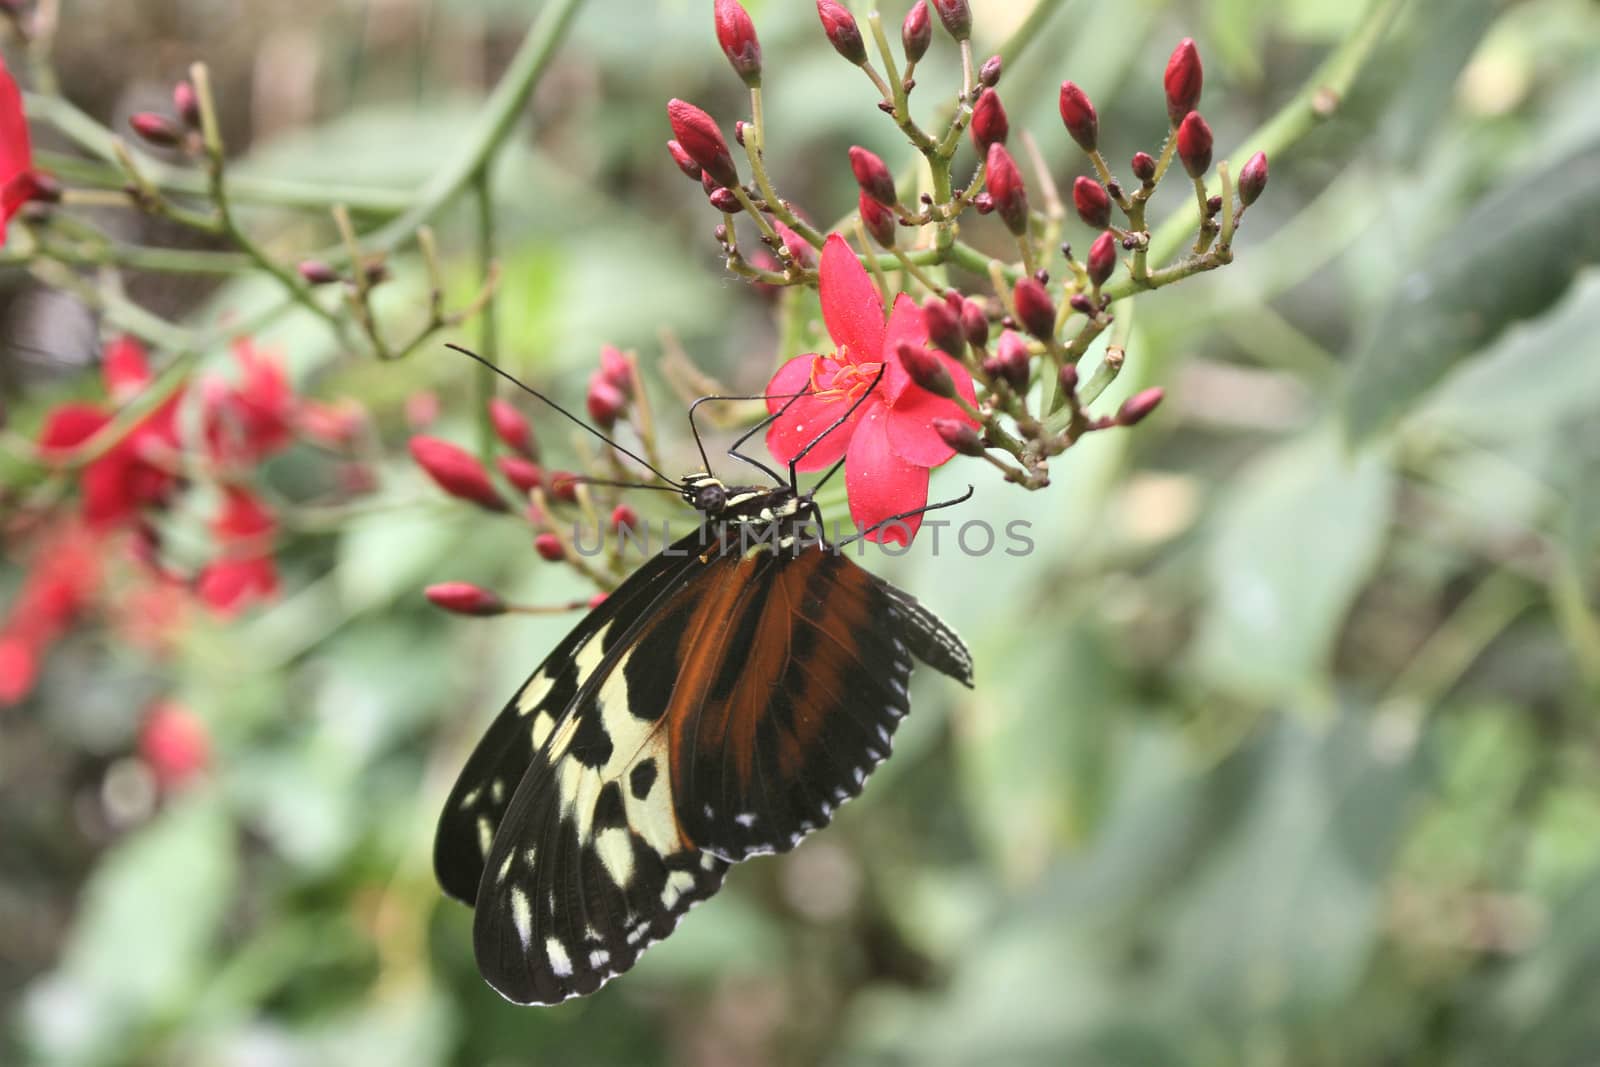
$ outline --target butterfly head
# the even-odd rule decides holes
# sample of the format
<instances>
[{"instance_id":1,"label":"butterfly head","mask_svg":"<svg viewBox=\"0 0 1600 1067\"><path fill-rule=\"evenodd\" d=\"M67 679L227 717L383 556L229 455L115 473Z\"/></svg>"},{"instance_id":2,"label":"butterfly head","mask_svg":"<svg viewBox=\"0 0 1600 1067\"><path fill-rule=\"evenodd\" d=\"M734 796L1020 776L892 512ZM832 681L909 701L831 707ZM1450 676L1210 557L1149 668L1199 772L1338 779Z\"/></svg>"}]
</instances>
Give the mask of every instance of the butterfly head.
<instances>
[{"instance_id":1,"label":"butterfly head","mask_svg":"<svg viewBox=\"0 0 1600 1067\"><path fill-rule=\"evenodd\" d=\"M707 473L695 473L682 478L680 485L683 499L692 507L708 516L714 517L721 514L727 506L729 494L726 486L718 479Z\"/></svg>"}]
</instances>

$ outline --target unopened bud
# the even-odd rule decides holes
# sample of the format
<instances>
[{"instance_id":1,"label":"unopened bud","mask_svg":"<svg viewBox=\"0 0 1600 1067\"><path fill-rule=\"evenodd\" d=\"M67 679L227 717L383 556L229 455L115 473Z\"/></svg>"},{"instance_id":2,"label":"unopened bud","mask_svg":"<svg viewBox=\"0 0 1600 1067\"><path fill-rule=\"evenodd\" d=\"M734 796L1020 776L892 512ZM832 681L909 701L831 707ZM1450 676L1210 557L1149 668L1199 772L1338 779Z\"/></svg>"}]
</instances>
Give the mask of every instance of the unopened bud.
<instances>
[{"instance_id":1,"label":"unopened bud","mask_svg":"<svg viewBox=\"0 0 1600 1067\"><path fill-rule=\"evenodd\" d=\"M630 360L621 350L611 345L602 345L599 358L599 373L609 383L625 396L631 398L634 386L633 366Z\"/></svg>"},{"instance_id":2,"label":"unopened bud","mask_svg":"<svg viewBox=\"0 0 1600 1067\"><path fill-rule=\"evenodd\" d=\"M172 147L180 144L183 138L183 132L175 122L165 116L151 112L139 112L130 116L128 121L131 129L142 139L150 144L165 147Z\"/></svg>"},{"instance_id":3,"label":"unopened bud","mask_svg":"<svg viewBox=\"0 0 1600 1067\"><path fill-rule=\"evenodd\" d=\"M729 188L719 187L712 192L708 198L709 203L717 210L725 214L735 214L739 212L742 206L736 195Z\"/></svg>"},{"instance_id":4,"label":"unopened bud","mask_svg":"<svg viewBox=\"0 0 1600 1067\"><path fill-rule=\"evenodd\" d=\"M640 521L638 514L632 507L626 504L619 504L612 511L609 524L611 531L615 533L626 529L630 531L637 529Z\"/></svg>"},{"instance_id":5,"label":"unopened bud","mask_svg":"<svg viewBox=\"0 0 1600 1067\"><path fill-rule=\"evenodd\" d=\"M1013 290L1013 301L1018 322L1031 334L1041 340L1047 341L1054 336L1056 309L1044 285L1033 277L1026 277L1018 280Z\"/></svg>"},{"instance_id":6,"label":"unopened bud","mask_svg":"<svg viewBox=\"0 0 1600 1067\"><path fill-rule=\"evenodd\" d=\"M977 193L971 200L971 204L980 216L988 215L994 211L994 205L992 196L988 191Z\"/></svg>"},{"instance_id":7,"label":"unopened bud","mask_svg":"<svg viewBox=\"0 0 1600 1067\"><path fill-rule=\"evenodd\" d=\"M1132 157L1131 166L1132 172L1142 183L1149 184L1154 180L1157 168L1157 161L1149 154L1140 150Z\"/></svg>"},{"instance_id":8,"label":"unopened bud","mask_svg":"<svg viewBox=\"0 0 1600 1067\"><path fill-rule=\"evenodd\" d=\"M1073 202L1079 216L1086 224L1095 229L1105 229L1110 223L1111 202L1107 190L1097 181L1086 176L1079 176L1075 181L1073 187Z\"/></svg>"},{"instance_id":9,"label":"unopened bud","mask_svg":"<svg viewBox=\"0 0 1600 1067\"><path fill-rule=\"evenodd\" d=\"M898 199L894 181L888 167L880 157L864 147L854 146L849 149L850 166L857 182L863 192L885 207L893 207Z\"/></svg>"},{"instance_id":10,"label":"unopened bud","mask_svg":"<svg viewBox=\"0 0 1600 1067\"><path fill-rule=\"evenodd\" d=\"M1158 386L1141 391L1129 398L1121 405L1115 418L1117 424L1123 426L1133 426L1149 415L1162 401L1165 391Z\"/></svg>"},{"instance_id":11,"label":"unopened bud","mask_svg":"<svg viewBox=\"0 0 1600 1067\"><path fill-rule=\"evenodd\" d=\"M936 296L929 296L921 307L926 332L934 345L957 359L962 358L965 352L966 336L958 313L951 308L948 302Z\"/></svg>"},{"instance_id":12,"label":"unopened bud","mask_svg":"<svg viewBox=\"0 0 1600 1067\"><path fill-rule=\"evenodd\" d=\"M565 548L558 536L548 531L537 535L534 540L534 546L537 553L541 558L549 562L560 562L565 558L566 554Z\"/></svg>"},{"instance_id":13,"label":"unopened bud","mask_svg":"<svg viewBox=\"0 0 1600 1067\"><path fill-rule=\"evenodd\" d=\"M1199 112L1191 111L1182 119L1177 131L1177 152L1186 170L1192 178L1201 179L1211 167L1213 151L1213 137L1211 129Z\"/></svg>"},{"instance_id":14,"label":"unopened bud","mask_svg":"<svg viewBox=\"0 0 1600 1067\"><path fill-rule=\"evenodd\" d=\"M996 87L1001 77L1003 69L1003 58L999 55L994 55L985 61L980 68L978 75L979 84L989 88Z\"/></svg>"},{"instance_id":15,"label":"unopened bud","mask_svg":"<svg viewBox=\"0 0 1600 1067\"><path fill-rule=\"evenodd\" d=\"M1164 75L1164 87L1169 117L1172 125L1177 126L1183 118L1197 107L1201 97L1203 82L1203 69L1195 43L1191 38L1184 38L1170 56Z\"/></svg>"},{"instance_id":16,"label":"unopened bud","mask_svg":"<svg viewBox=\"0 0 1600 1067\"><path fill-rule=\"evenodd\" d=\"M988 150L989 145L1006 142L1009 130L1008 117L998 93L992 88L984 88L980 94L974 107L971 123L971 133L974 143L980 152Z\"/></svg>"},{"instance_id":17,"label":"unopened bud","mask_svg":"<svg viewBox=\"0 0 1600 1067\"><path fill-rule=\"evenodd\" d=\"M547 480L550 494L555 500L565 503L575 503L577 499L577 489L582 480L578 474L570 471L556 471L549 474Z\"/></svg>"},{"instance_id":18,"label":"unopened bud","mask_svg":"<svg viewBox=\"0 0 1600 1067\"><path fill-rule=\"evenodd\" d=\"M903 47L908 63L916 63L925 55L931 43L932 32L927 0L917 0L904 19L901 30Z\"/></svg>"},{"instance_id":19,"label":"unopened bud","mask_svg":"<svg viewBox=\"0 0 1600 1067\"><path fill-rule=\"evenodd\" d=\"M1117 265L1117 252L1118 246L1115 236L1109 231L1104 231L1091 246L1085 266L1091 283L1097 288L1103 286L1113 274Z\"/></svg>"},{"instance_id":20,"label":"unopened bud","mask_svg":"<svg viewBox=\"0 0 1600 1067\"><path fill-rule=\"evenodd\" d=\"M677 140L669 140L666 144L674 162L683 173L693 181L703 181L703 170L694 160Z\"/></svg>"},{"instance_id":21,"label":"unopened bud","mask_svg":"<svg viewBox=\"0 0 1600 1067\"><path fill-rule=\"evenodd\" d=\"M526 494L542 485L544 476L542 469L538 464L521 456L503 455L496 459L496 465L504 477L521 492Z\"/></svg>"},{"instance_id":22,"label":"unopened bud","mask_svg":"<svg viewBox=\"0 0 1600 1067\"><path fill-rule=\"evenodd\" d=\"M486 471L476 458L458 446L434 437L419 435L410 439L409 450L414 460L431 479L449 495L472 502L490 511L507 511L507 503L495 489Z\"/></svg>"},{"instance_id":23,"label":"unopened bud","mask_svg":"<svg viewBox=\"0 0 1600 1067\"><path fill-rule=\"evenodd\" d=\"M864 227L877 243L888 250L894 248L897 241L896 220L893 212L869 196L863 189L859 194L859 211Z\"/></svg>"},{"instance_id":24,"label":"unopened bud","mask_svg":"<svg viewBox=\"0 0 1600 1067\"><path fill-rule=\"evenodd\" d=\"M998 142L990 145L987 157L987 172L986 183L995 209L1012 233L1020 236L1028 230L1029 216L1026 188L1014 160L1003 144Z\"/></svg>"},{"instance_id":25,"label":"unopened bud","mask_svg":"<svg viewBox=\"0 0 1600 1067\"><path fill-rule=\"evenodd\" d=\"M1062 82L1059 98L1059 110L1066 130L1076 143L1086 152L1095 152L1098 142L1098 119L1096 110L1084 91L1072 81Z\"/></svg>"},{"instance_id":26,"label":"unopened bud","mask_svg":"<svg viewBox=\"0 0 1600 1067\"><path fill-rule=\"evenodd\" d=\"M488 402L487 411L494 432L505 445L521 455L532 458L536 455L536 447L531 426L524 414L506 399L495 397Z\"/></svg>"},{"instance_id":27,"label":"unopened bud","mask_svg":"<svg viewBox=\"0 0 1600 1067\"><path fill-rule=\"evenodd\" d=\"M914 384L930 393L940 397L949 398L956 395L954 382L947 367L934 350L902 341L897 347L896 354Z\"/></svg>"},{"instance_id":28,"label":"unopened bud","mask_svg":"<svg viewBox=\"0 0 1600 1067\"><path fill-rule=\"evenodd\" d=\"M603 429L610 428L627 406L627 397L600 373L596 372L590 379L586 396L586 408L592 420Z\"/></svg>"},{"instance_id":29,"label":"unopened bud","mask_svg":"<svg viewBox=\"0 0 1600 1067\"><path fill-rule=\"evenodd\" d=\"M463 582L448 582L427 586L424 591L426 598L436 606L452 613L471 616L485 617L503 614L507 609L503 600L495 594L478 586Z\"/></svg>"},{"instance_id":30,"label":"unopened bud","mask_svg":"<svg viewBox=\"0 0 1600 1067\"><path fill-rule=\"evenodd\" d=\"M1238 186L1241 203L1245 206L1253 204L1259 197L1266 186L1268 179L1268 162L1265 154L1259 151L1251 156L1238 175Z\"/></svg>"},{"instance_id":31,"label":"unopened bud","mask_svg":"<svg viewBox=\"0 0 1600 1067\"><path fill-rule=\"evenodd\" d=\"M1089 297L1081 293L1076 293L1069 299L1069 307L1075 311L1087 315L1093 315L1094 311L1094 306Z\"/></svg>"},{"instance_id":32,"label":"unopened bud","mask_svg":"<svg viewBox=\"0 0 1600 1067\"><path fill-rule=\"evenodd\" d=\"M972 18L968 0L932 0L933 7L948 33L958 42L968 40L971 34Z\"/></svg>"},{"instance_id":33,"label":"unopened bud","mask_svg":"<svg viewBox=\"0 0 1600 1067\"><path fill-rule=\"evenodd\" d=\"M1058 373L1058 381L1063 396L1072 397L1076 395L1080 379L1080 375L1076 364L1068 363L1062 366Z\"/></svg>"},{"instance_id":34,"label":"unopened bud","mask_svg":"<svg viewBox=\"0 0 1600 1067\"><path fill-rule=\"evenodd\" d=\"M1003 332L997 344L993 361L995 365L992 371L1005 381L1019 394L1027 388L1032 357L1025 339L1014 331L1008 330Z\"/></svg>"},{"instance_id":35,"label":"unopened bud","mask_svg":"<svg viewBox=\"0 0 1600 1067\"><path fill-rule=\"evenodd\" d=\"M985 448L981 437L976 429L967 422L958 419L941 417L931 420L932 426L947 446L959 454L976 457L984 454Z\"/></svg>"},{"instance_id":36,"label":"unopened bud","mask_svg":"<svg viewBox=\"0 0 1600 1067\"><path fill-rule=\"evenodd\" d=\"M703 110L676 97L667 103L668 117L677 142L694 162L718 185L724 187L737 185L740 180L727 144L715 121Z\"/></svg>"},{"instance_id":37,"label":"unopened bud","mask_svg":"<svg viewBox=\"0 0 1600 1067\"><path fill-rule=\"evenodd\" d=\"M309 259L300 262L297 267L297 271L302 279L309 285L316 286L329 284L339 281L341 276L335 269L328 264L319 260Z\"/></svg>"},{"instance_id":38,"label":"unopened bud","mask_svg":"<svg viewBox=\"0 0 1600 1067\"><path fill-rule=\"evenodd\" d=\"M975 300L963 300L960 318L962 329L969 343L975 347L981 348L987 344L989 333L988 318L982 305Z\"/></svg>"},{"instance_id":39,"label":"unopened bud","mask_svg":"<svg viewBox=\"0 0 1600 1067\"><path fill-rule=\"evenodd\" d=\"M761 81L761 49L752 20L738 0L716 0L714 7L714 24L718 42L734 70L749 87L758 87Z\"/></svg>"},{"instance_id":40,"label":"unopened bud","mask_svg":"<svg viewBox=\"0 0 1600 1067\"><path fill-rule=\"evenodd\" d=\"M191 128L199 128L201 121L201 112L197 94L192 84L187 80L181 80L174 85L172 97L175 110L179 118Z\"/></svg>"},{"instance_id":41,"label":"unopened bud","mask_svg":"<svg viewBox=\"0 0 1600 1067\"><path fill-rule=\"evenodd\" d=\"M835 0L817 0L818 14L828 40L839 54L853 64L859 66L867 63L866 47L857 22L849 10Z\"/></svg>"}]
</instances>

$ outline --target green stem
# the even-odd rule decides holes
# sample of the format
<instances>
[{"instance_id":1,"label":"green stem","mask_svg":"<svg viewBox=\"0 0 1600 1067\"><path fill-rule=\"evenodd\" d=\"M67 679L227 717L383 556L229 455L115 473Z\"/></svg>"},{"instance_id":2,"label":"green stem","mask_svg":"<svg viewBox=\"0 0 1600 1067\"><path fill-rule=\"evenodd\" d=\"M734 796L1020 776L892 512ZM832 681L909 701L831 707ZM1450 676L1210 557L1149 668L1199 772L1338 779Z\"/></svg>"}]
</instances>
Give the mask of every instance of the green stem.
<instances>
[{"instance_id":1,"label":"green stem","mask_svg":"<svg viewBox=\"0 0 1600 1067\"><path fill-rule=\"evenodd\" d=\"M485 160L485 167L477 175L475 185L478 260L483 285L489 285L496 257L495 234L495 221L489 161ZM486 467L492 468L494 449L494 430L489 414L489 405L495 394L496 376L490 368L479 363L477 367L477 417L480 455ZM480 352L489 363L498 365L498 322L495 297L492 292L480 310Z\"/></svg>"}]
</instances>

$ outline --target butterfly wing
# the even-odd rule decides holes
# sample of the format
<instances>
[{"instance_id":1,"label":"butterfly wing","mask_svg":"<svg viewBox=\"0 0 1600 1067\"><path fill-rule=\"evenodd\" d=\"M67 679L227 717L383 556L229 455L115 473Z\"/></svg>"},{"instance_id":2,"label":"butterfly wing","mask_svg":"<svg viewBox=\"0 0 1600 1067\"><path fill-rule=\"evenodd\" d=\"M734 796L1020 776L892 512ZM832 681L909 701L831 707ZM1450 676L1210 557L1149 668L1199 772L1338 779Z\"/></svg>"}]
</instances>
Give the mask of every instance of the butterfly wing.
<instances>
[{"instance_id":1,"label":"butterfly wing","mask_svg":"<svg viewBox=\"0 0 1600 1067\"><path fill-rule=\"evenodd\" d=\"M680 677L667 710L673 785L681 827L698 847L729 861L792 848L808 833L827 824L838 805L859 794L870 771L889 754L895 729L908 708L908 680L918 659L971 686L971 656L957 635L916 601L835 552L817 547L798 553L758 553L738 559L718 587L700 601L689 622Z\"/></svg>"}]
</instances>

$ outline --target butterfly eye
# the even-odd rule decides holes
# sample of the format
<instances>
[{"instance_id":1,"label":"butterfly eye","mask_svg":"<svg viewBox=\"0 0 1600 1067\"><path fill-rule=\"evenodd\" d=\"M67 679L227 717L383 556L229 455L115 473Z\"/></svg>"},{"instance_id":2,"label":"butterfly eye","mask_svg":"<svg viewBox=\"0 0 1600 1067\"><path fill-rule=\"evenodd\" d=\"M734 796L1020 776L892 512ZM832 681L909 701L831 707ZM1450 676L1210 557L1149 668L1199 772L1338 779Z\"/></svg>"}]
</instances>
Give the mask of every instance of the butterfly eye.
<instances>
[{"instance_id":1,"label":"butterfly eye","mask_svg":"<svg viewBox=\"0 0 1600 1067\"><path fill-rule=\"evenodd\" d=\"M722 511L726 503L726 491L721 485L712 484L702 488L696 493L695 507L699 510L708 514L716 514Z\"/></svg>"}]
</instances>

